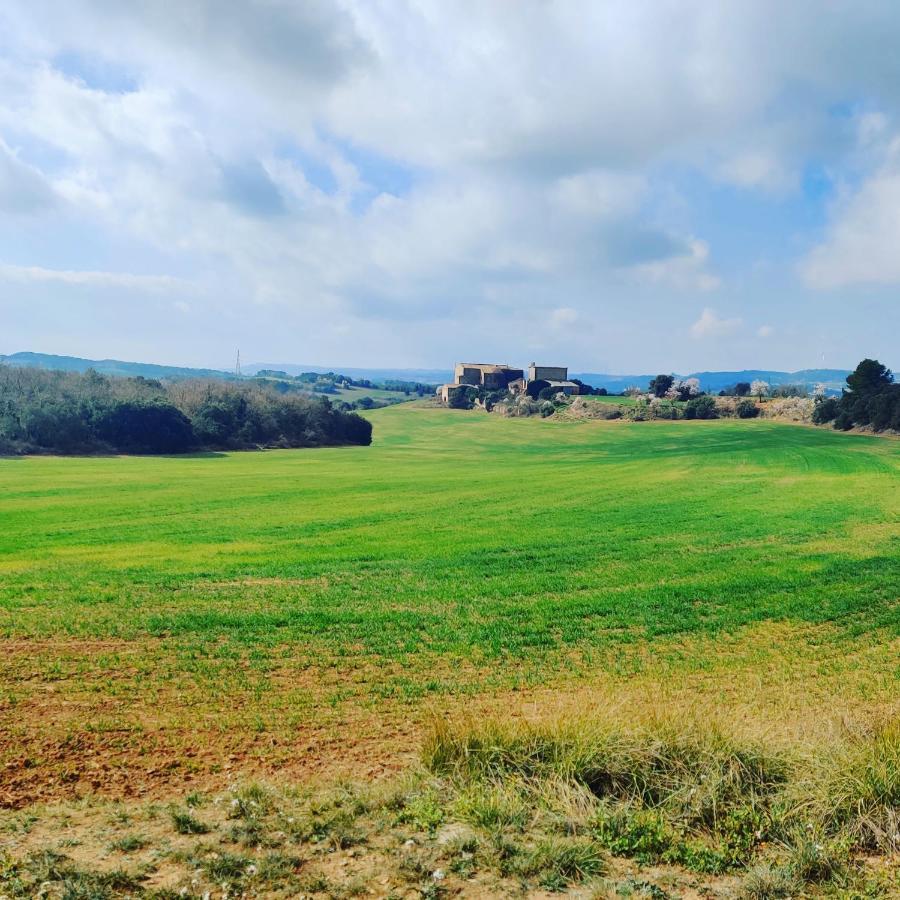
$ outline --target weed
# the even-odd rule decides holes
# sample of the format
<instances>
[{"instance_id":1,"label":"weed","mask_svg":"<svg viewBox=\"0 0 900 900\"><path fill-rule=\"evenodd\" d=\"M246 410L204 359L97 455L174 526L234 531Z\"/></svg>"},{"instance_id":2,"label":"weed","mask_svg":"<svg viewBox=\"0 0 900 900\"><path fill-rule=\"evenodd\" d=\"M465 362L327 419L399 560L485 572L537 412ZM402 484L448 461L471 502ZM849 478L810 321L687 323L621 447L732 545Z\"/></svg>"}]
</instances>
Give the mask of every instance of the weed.
<instances>
[{"instance_id":1,"label":"weed","mask_svg":"<svg viewBox=\"0 0 900 900\"><path fill-rule=\"evenodd\" d=\"M677 839L671 827L660 813L652 811L634 811L626 807L610 810L603 810L596 820L591 831L597 841L616 855L634 857L642 862L657 862L663 857Z\"/></svg>"},{"instance_id":2,"label":"weed","mask_svg":"<svg viewBox=\"0 0 900 900\"><path fill-rule=\"evenodd\" d=\"M655 884L644 880L640 880L629 877L616 886L615 894L619 896L628 897L648 898L648 900L670 900L671 895L662 888ZM603 896L608 897L609 893L605 892Z\"/></svg>"},{"instance_id":3,"label":"weed","mask_svg":"<svg viewBox=\"0 0 900 900\"><path fill-rule=\"evenodd\" d=\"M440 797L430 791L425 791L406 798L405 804L397 816L397 823L412 825L421 830L432 832L445 821L445 807Z\"/></svg>"},{"instance_id":4,"label":"weed","mask_svg":"<svg viewBox=\"0 0 900 900\"><path fill-rule=\"evenodd\" d=\"M40 883L46 881L60 881L70 869L71 861L66 855L50 850L44 850L30 855L26 861L25 867L36 882Z\"/></svg>"},{"instance_id":5,"label":"weed","mask_svg":"<svg viewBox=\"0 0 900 900\"><path fill-rule=\"evenodd\" d=\"M751 867L741 883L740 890L740 896L746 900L777 900L777 898L788 898L796 896L802 887L802 883L788 867L781 865L774 865L767 863L760 863Z\"/></svg>"},{"instance_id":6,"label":"weed","mask_svg":"<svg viewBox=\"0 0 900 900\"><path fill-rule=\"evenodd\" d=\"M149 844L149 839L142 835L136 834L130 834L122 837L113 841L110 845L110 849L115 852L130 853L145 849Z\"/></svg>"},{"instance_id":7,"label":"weed","mask_svg":"<svg viewBox=\"0 0 900 900\"><path fill-rule=\"evenodd\" d=\"M463 793L455 803L455 810L462 819L482 828L491 829L500 829L509 827L522 831L528 823L532 814L530 809L514 790L499 784L478 784Z\"/></svg>"},{"instance_id":8,"label":"weed","mask_svg":"<svg viewBox=\"0 0 900 900\"><path fill-rule=\"evenodd\" d=\"M263 787L257 784L252 784L234 793L229 806L229 817L234 818L251 818L265 815L270 809L270 795Z\"/></svg>"},{"instance_id":9,"label":"weed","mask_svg":"<svg viewBox=\"0 0 900 900\"><path fill-rule=\"evenodd\" d=\"M276 881L294 875L301 870L304 862L302 858L291 855L279 853L269 853L259 861L258 872L260 878L264 880Z\"/></svg>"},{"instance_id":10,"label":"weed","mask_svg":"<svg viewBox=\"0 0 900 900\"><path fill-rule=\"evenodd\" d=\"M217 881L239 879L245 876L252 860L245 856L224 852L214 852L203 857L200 861L200 867L210 880Z\"/></svg>"},{"instance_id":11,"label":"weed","mask_svg":"<svg viewBox=\"0 0 900 900\"><path fill-rule=\"evenodd\" d=\"M184 835L198 835L205 834L210 832L210 826L194 817L193 815L185 811L173 810L171 814L173 825L177 833Z\"/></svg>"},{"instance_id":12,"label":"weed","mask_svg":"<svg viewBox=\"0 0 900 900\"><path fill-rule=\"evenodd\" d=\"M606 870L606 865L598 844L587 838L570 838L555 837L542 840L520 860L517 866L518 872L525 876L535 878L541 886L551 890L560 890L571 884L602 873Z\"/></svg>"},{"instance_id":13,"label":"weed","mask_svg":"<svg viewBox=\"0 0 900 900\"><path fill-rule=\"evenodd\" d=\"M870 850L900 851L900 718L896 718L867 733L851 734L814 768L810 776L800 787L803 792L798 803L798 816L821 822L826 831L833 834L842 831L851 835L859 847Z\"/></svg>"},{"instance_id":14,"label":"weed","mask_svg":"<svg viewBox=\"0 0 900 900\"><path fill-rule=\"evenodd\" d=\"M313 894L320 893L332 894L333 890L332 885L328 878L319 872L302 878L298 882L298 888L305 893Z\"/></svg>"}]
</instances>

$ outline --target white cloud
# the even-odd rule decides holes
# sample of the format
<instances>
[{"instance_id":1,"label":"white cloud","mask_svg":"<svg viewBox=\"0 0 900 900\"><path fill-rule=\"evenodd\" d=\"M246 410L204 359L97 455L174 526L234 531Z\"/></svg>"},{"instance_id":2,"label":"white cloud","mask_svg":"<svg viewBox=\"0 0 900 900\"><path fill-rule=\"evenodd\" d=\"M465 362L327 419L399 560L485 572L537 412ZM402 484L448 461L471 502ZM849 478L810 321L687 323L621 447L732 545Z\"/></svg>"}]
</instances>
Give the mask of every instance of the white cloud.
<instances>
[{"instance_id":1,"label":"white cloud","mask_svg":"<svg viewBox=\"0 0 900 900\"><path fill-rule=\"evenodd\" d=\"M38 169L20 160L0 137L0 213L29 214L43 211L52 206L56 199L52 188Z\"/></svg>"},{"instance_id":2,"label":"white cloud","mask_svg":"<svg viewBox=\"0 0 900 900\"><path fill-rule=\"evenodd\" d=\"M888 147L881 167L839 204L823 241L811 251L801 265L801 273L808 284L816 289L833 289L856 284L900 284L900 163L900 138L896 138Z\"/></svg>"},{"instance_id":3,"label":"white cloud","mask_svg":"<svg viewBox=\"0 0 900 900\"><path fill-rule=\"evenodd\" d=\"M772 191L782 190L790 186L791 178L778 154L769 151L747 150L723 162L717 169L718 177L722 180L744 189L761 188Z\"/></svg>"},{"instance_id":4,"label":"white cloud","mask_svg":"<svg viewBox=\"0 0 900 900\"><path fill-rule=\"evenodd\" d=\"M709 292L719 287L721 279L706 270L710 250L706 242L696 239L692 239L687 243L686 252L672 255L671 257L639 265L635 270L635 275L638 280L669 286L681 291L692 291Z\"/></svg>"},{"instance_id":5,"label":"white cloud","mask_svg":"<svg viewBox=\"0 0 900 900\"><path fill-rule=\"evenodd\" d=\"M570 307L560 307L553 310L550 317L553 326L559 328L564 328L573 325L578 321L579 317L578 311Z\"/></svg>"},{"instance_id":6,"label":"white cloud","mask_svg":"<svg viewBox=\"0 0 900 900\"><path fill-rule=\"evenodd\" d=\"M699 318L691 325L690 330L692 336L697 339L720 338L729 336L740 330L743 323L742 318L722 318L713 308L705 307Z\"/></svg>"},{"instance_id":7,"label":"white cloud","mask_svg":"<svg viewBox=\"0 0 900 900\"><path fill-rule=\"evenodd\" d=\"M498 351L532 342L567 309L580 324L603 320L599 340L641 353L652 337L627 335L635 308L668 340L662 323L671 308L731 277L715 244L715 220L695 214L687 181L727 181L751 191L791 190L809 149L831 166L841 152L820 139L830 129L857 127L869 154L879 153L900 94L894 72L900 17L876 1L862 17L847 8L824 18L805 0L785 8L773 0L740 0L725 7L702 0L541 3L411 1L407 3L182 0L175 10L151 0L11 0L0 12L0 207L27 209L30 232L19 239L21 214L0 239L17 239L15 259L43 263L1 277L48 287L70 284L115 285L121 294L122 322L147 310L130 292L195 290L191 312L295 353L340 353L346 363L365 353L439 356L477 333L490 334ZM853 96L874 97L885 111L868 110L841 126L833 108ZM185 273L185 282L103 272L123 246L122 269ZM149 336L172 338L163 317L141 328ZM731 327L701 318L700 332ZM849 282L821 271L812 281Z\"/></svg>"},{"instance_id":8,"label":"white cloud","mask_svg":"<svg viewBox=\"0 0 900 900\"><path fill-rule=\"evenodd\" d=\"M22 266L7 264L0 264L0 278L9 282L29 283L53 282L68 285L134 289L142 291L165 292L190 290L193 286L184 280L165 275L143 275L127 273L96 271L58 270L34 266Z\"/></svg>"},{"instance_id":9,"label":"white cloud","mask_svg":"<svg viewBox=\"0 0 900 900\"><path fill-rule=\"evenodd\" d=\"M761 325L757 330L757 336L761 338L768 338L774 334L774 328L770 325Z\"/></svg>"}]
</instances>

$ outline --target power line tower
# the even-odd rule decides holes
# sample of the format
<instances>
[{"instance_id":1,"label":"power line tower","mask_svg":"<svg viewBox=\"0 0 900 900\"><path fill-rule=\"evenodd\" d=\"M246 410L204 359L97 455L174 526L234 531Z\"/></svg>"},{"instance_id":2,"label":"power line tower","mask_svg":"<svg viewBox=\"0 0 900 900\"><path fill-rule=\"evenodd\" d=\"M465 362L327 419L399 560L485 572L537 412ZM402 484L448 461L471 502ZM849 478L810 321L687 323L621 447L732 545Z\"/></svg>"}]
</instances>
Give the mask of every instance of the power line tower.
<instances>
[{"instance_id":1,"label":"power line tower","mask_svg":"<svg viewBox=\"0 0 900 900\"><path fill-rule=\"evenodd\" d=\"M234 374L239 377L242 375L241 369L240 354L239 348L237 352Z\"/></svg>"}]
</instances>

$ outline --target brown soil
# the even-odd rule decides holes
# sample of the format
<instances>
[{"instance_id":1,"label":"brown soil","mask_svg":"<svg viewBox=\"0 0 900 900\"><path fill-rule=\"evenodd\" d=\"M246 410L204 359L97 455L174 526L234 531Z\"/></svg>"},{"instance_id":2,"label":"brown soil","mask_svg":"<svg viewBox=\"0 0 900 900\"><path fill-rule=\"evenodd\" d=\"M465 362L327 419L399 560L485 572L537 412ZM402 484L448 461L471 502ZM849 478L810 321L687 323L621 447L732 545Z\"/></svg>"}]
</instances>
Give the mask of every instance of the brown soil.
<instances>
[{"instance_id":1,"label":"brown soil","mask_svg":"<svg viewBox=\"0 0 900 900\"><path fill-rule=\"evenodd\" d=\"M413 672L396 662L381 664L352 658L335 665L274 656L270 667L257 672L243 659L200 677L173 667L174 649L160 640L0 640L0 807L21 808L37 801L69 800L90 795L113 798L166 798L195 790L220 789L223 782L256 778L292 783L345 778L368 781L396 773L415 761L432 718L450 715L534 717L601 707L674 703L729 710L732 717L765 723L787 738L809 740L860 716L898 713L893 669L883 669L892 644L861 648L855 656L845 645L828 649L811 641L811 655L786 668L780 644L797 643L796 625L770 625L721 641L720 666L673 676L654 666L645 648L635 647L630 657L648 667L644 674L612 675L605 664L550 675L541 687L517 690L482 687L469 695L377 696L374 690L398 674L415 682L432 676L477 686L480 672L441 659Z\"/></svg>"}]
</instances>

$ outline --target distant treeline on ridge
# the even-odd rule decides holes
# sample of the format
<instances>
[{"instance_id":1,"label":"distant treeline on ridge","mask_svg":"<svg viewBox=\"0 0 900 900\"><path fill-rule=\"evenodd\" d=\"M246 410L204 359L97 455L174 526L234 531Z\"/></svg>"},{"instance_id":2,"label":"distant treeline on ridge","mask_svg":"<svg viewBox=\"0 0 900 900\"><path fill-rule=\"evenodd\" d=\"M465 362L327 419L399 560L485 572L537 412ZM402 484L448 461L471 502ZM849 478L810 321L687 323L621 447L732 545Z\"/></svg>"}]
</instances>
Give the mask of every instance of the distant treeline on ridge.
<instances>
[{"instance_id":1,"label":"distant treeline on ridge","mask_svg":"<svg viewBox=\"0 0 900 900\"><path fill-rule=\"evenodd\" d=\"M336 410L327 398L281 392L270 386L198 379L168 383L153 379L108 377L91 370L81 373L0 366L0 454L39 452L68 454L106 452L139 453L176 453L208 449L247 449L263 447L304 447L371 443L372 424L358 414Z\"/></svg>"}]
</instances>

